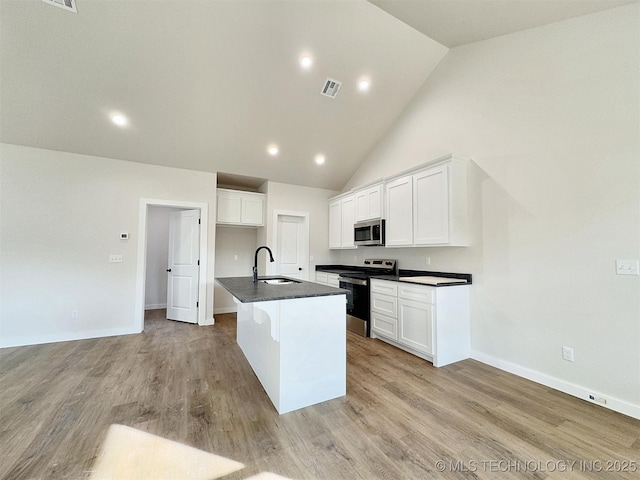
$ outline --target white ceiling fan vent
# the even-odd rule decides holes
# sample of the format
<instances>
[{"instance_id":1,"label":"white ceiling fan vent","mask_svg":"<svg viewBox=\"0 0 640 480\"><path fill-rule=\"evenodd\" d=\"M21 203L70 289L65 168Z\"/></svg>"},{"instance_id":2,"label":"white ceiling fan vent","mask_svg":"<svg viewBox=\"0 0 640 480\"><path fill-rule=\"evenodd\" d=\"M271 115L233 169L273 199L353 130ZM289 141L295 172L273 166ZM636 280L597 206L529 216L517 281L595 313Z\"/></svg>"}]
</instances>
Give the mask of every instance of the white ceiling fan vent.
<instances>
[{"instance_id":1,"label":"white ceiling fan vent","mask_svg":"<svg viewBox=\"0 0 640 480\"><path fill-rule=\"evenodd\" d=\"M45 3L59 7L66 10L77 14L76 4L76 0L41 0Z\"/></svg>"},{"instance_id":2,"label":"white ceiling fan vent","mask_svg":"<svg viewBox=\"0 0 640 480\"><path fill-rule=\"evenodd\" d=\"M325 96L327 96L331 98L335 98L342 84L343 83L333 79L327 78L320 93Z\"/></svg>"}]
</instances>

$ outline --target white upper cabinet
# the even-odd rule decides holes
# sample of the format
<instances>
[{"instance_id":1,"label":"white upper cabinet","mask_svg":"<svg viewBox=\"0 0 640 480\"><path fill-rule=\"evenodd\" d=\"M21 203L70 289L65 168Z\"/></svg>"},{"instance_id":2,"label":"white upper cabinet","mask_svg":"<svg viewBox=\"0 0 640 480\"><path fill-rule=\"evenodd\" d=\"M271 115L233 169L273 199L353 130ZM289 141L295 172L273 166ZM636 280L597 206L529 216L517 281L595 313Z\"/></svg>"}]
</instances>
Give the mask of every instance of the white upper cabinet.
<instances>
[{"instance_id":1,"label":"white upper cabinet","mask_svg":"<svg viewBox=\"0 0 640 480\"><path fill-rule=\"evenodd\" d=\"M385 233L386 239L385 244L388 246L410 246L413 242L413 185L412 176L408 175L386 183L386 218Z\"/></svg>"},{"instance_id":2,"label":"white upper cabinet","mask_svg":"<svg viewBox=\"0 0 640 480\"><path fill-rule=\"evenodd\" d=\"M264 226L264 194L224 189L217 189L217 216L216 223L223 225L254 226Z\"/></svg>"},{"instance_id":3,"label":"white upper cabinet","mask_svg":"<svg viewBox=\"0 0 640 480\"><path fill-rule=\"evenodd\" d=\"M448 214L449 208L448 165L441 165L413 175L413 244L419 245L446 244L449 240L449 221Z\"/></svg>"},{"instance_id":4,"label":"white upper cabinet","mask_svg":"<svg viewBox=\"0 0 640 480\"><path fill-rule=\"evenodd\" d=\"M355 192L355 218L356 222L364 221L383 217L382 216L383 206L383 186L382 183L362 189Z\"/></svg>"},{"instance_id":5,"label":"white upper cabinet","mask_svg":"<svg viewBox=\"0 0 640 480\"><path fill-rule=\"evenodd\" d=\"M415 170L410 174L386 182L386 246L464 246L468 244L467 233L467 179L466 174L467 160L449 156L431 166Z\"/></svg>"},{"instance_id":6,"label":"white upper cabinet","mask_svg":"<svg viewBox=\"0 0 640 480\"><path fill-rule=\"evenodd\" d=\"M329 248L341 248L342 244L342 204L340 200L335 200L329 204Z\"/></svg>"},{"instance_id":7,"label":"white upper cabinet","mask_svg":"<svg viewBox=\"0 0 640 480\"><path fill-rule=\"evenodd\" d=\"M346 248L356 248L354 244L355 203L354 194L350 194L332 199L329 204L329 248L333 249Z\"/></svg>"},{"instance_id":8,"label":"white upper cabinet","mask_svg":"<svg viewBox=\"0 0 640 480\"><path fill-rule=\"evenodd\" d=\"M342 248L355 248L354 241L355 206L355 200L353 195L350 195L342 200Z\"/></svg>"},{"instance_id":9,"label":"white upper cabinet","mask_svg":"<svg viewBox=\"0 0 640 480\"><path fill-rule=\"evenodd\" d=\"M353 236L353 223L379 218L385 218L385 246L390 247L468 246L467 183L467 168L468 160L452 155L448 155L387 178L380 182L331 199L329 206L329 214L330 248L355 248Z\"/></svg>"}]
</instances>

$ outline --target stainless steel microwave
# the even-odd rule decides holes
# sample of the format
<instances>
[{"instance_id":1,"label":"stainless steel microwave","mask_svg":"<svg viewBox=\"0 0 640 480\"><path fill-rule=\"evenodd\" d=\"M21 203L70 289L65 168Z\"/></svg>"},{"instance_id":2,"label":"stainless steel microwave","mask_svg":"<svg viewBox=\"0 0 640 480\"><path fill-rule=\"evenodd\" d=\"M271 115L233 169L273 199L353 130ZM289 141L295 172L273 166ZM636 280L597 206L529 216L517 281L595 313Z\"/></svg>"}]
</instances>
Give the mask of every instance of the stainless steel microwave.
<instances>
[{"instance_id":1,"label":"stainless steel microwave","mask_svg":"<svg viewBox=\"0 0 640 480\"><path fill-rule=\"evenodd\" d=\"M354 225L354 242L356 246L379 246L384 245L385 239L385 219L376 219L362 222L359 222Z\"/></svg>"}]
</instances>

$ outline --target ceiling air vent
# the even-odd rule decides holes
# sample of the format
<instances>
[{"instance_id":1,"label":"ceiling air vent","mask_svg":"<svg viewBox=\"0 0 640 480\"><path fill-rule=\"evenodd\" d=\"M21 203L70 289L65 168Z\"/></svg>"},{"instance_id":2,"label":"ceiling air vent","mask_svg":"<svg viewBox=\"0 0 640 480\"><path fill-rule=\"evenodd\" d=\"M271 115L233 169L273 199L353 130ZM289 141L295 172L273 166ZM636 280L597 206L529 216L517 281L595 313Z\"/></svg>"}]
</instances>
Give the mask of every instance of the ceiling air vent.
<instances>
[{"instance_id":1,"label":"ceiling air vent","mask_svg":"<svg viewBox=\"0 0 640 480\"><path fill-rule=\"evenodd\" d=\"M331 98L335 98L340 88L342 83L336 80L329 78L327 78L320 93Z\"/></svg>"},{"instance_id":2,"label":"ceiling air vent","mask_svg":"<svg viewBox=\"0 0 640 480\"><path fill-rule=\"evenodd\" d=\"M76 0L41 0L45 3L59 7L68 11L70 11L74 13L77 13L76 4Z\"/></svg>"}]
</instances>

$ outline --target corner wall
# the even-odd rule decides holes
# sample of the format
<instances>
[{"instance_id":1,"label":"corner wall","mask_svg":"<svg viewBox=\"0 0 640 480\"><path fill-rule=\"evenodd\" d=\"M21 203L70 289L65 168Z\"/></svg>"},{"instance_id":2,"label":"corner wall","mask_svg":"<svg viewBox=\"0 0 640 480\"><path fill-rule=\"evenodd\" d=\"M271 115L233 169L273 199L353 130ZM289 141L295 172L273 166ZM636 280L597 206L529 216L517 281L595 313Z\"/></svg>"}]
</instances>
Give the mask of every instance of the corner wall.
<instances>
[{"instance_id":1,"label":"corner wall","mask_svg":"<svg viewBox=\"0 0 640 480\"><path fill-rule=\"evenodd\" d=\"M4 144L0 145L0 346L12 346L135 333L136 275L140 198L147 198L209 204L209 215L206 318L213 320L216 178L214 174ZM123 254L123 263L109 263L109 254ZM119 234L129 232L129 240L120 240ZM72 318L74 310L78 310L78 318Z\"/></svg>"},{"instance_id":2,"label":"corner wall","mask_svg":"<svg viewBox=\"0 0 640 480\"><path fill-rule=\"evenodd\" d=\"M472 350L478 359L586 399L589 392L608 398L608 407L640 418L640 277L615 274L615 259L640 259L640 21L639 4L623 7L452 49L393 127L372 152L345 188L351 188L452 152L473 159L469 174L472 244L467 248L386 249L375 254L400 259L400 267L472 273ZM345 264L368 255L360 249L340 254ZM562 345L574 348L574 363L562 359Z\"/></svg>"}]
</instances>

